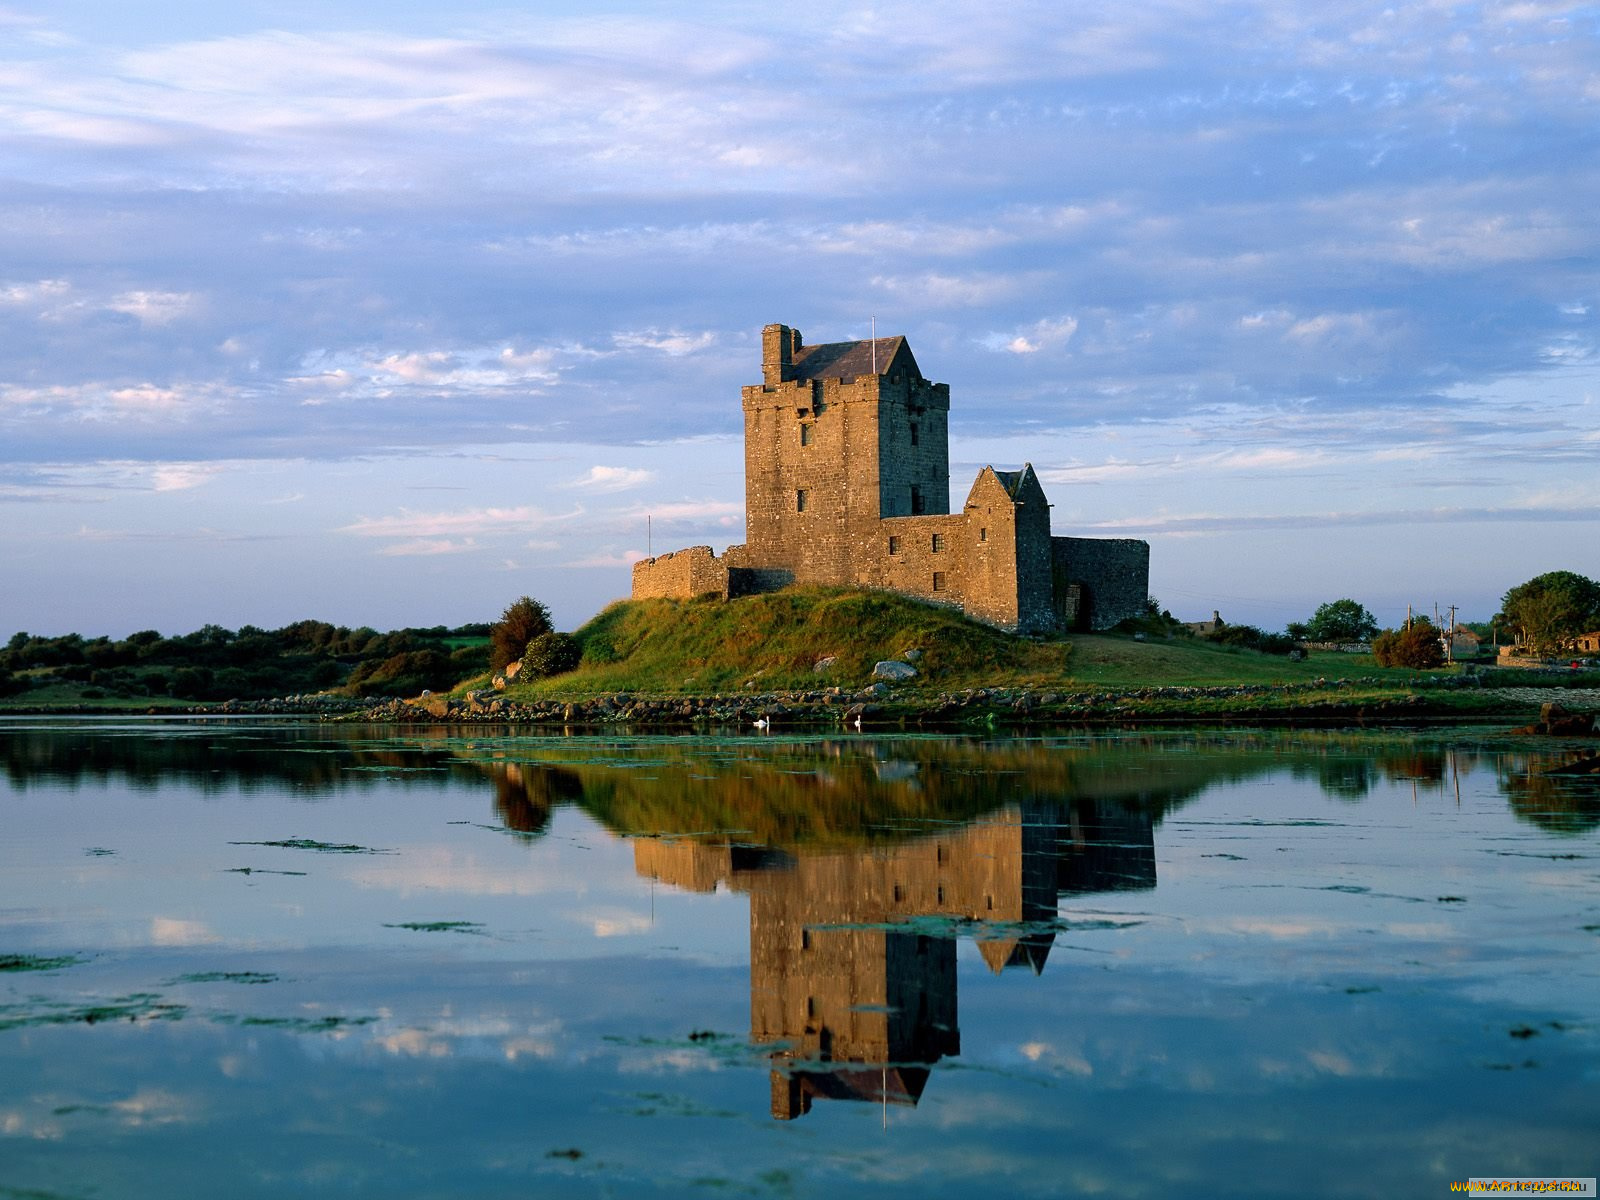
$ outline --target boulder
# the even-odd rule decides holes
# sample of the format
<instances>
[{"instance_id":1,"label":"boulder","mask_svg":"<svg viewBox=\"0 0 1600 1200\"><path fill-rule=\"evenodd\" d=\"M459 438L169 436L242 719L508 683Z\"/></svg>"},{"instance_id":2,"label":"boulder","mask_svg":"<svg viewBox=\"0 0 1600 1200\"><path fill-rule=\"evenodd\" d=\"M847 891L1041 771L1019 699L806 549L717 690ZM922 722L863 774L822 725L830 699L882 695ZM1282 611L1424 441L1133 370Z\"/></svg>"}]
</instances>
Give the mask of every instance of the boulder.
<instances>
[{"instance_id":1,"label":"boulder","mask_svg":"<svg viewBox=\"0 0 1600 1200\"><path fill-rule=\"evenodd\" d=\"M821 674L825 673L831 669L836 660L836 655L827 655L817 660L813 665L813 669L814 673Z\"/></svg>"},{"instance_id":2,"label":"boulder","mask_svg":"<svg viewBox=\"0 0 1600 1200\"><path fill-rule=\"evenodd\" d=\"M890 660L877 662L873 669L873 676L878 679L901 681L913 678L918 674L917 669L905 662Z\"/></svg>"}]
</instances>

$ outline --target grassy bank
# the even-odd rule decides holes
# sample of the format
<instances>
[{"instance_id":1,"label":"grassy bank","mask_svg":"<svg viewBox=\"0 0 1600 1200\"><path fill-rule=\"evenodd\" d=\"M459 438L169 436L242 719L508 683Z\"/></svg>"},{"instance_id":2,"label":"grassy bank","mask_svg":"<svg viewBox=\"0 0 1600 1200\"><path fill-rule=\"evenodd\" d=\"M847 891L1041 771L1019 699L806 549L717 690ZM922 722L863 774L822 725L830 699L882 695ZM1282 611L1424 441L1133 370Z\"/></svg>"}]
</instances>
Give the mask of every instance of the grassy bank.
<instances>
[{"instance_id":1,"label":"grassy bank","mask_svg":"<svg viewBox=\"0 0 1600 1200\"><path fill-rule=\"evenodd\" d=\"M676 708L635 707L642 698L705 697L774 697L803 711L809 706L869 698L886 719L959 721L995 712L1010 720L1355 719L1381 721L1420 717L1477 717L1528 712L1539 704L1531 688L1600 684L1596 674L1540 677L1522 672L1489 672L1469 681L1459 666L1423 672L1383 670L1369 656L1316 651L1303 661L1184 637L1092 635L1040 640L1013 637L943 609L891 594L827 589L796 589L729 602L656 600L615 604L575 633L585 656L579 669L551 679L513 682L504 695L512 703L538 707L622 694L629 699L615 711L648 719ZM918 673L879 697L865 697L876 661L910 660Z\"/></svg>"},{"instance_id":2,"label":"grassy bank","mask_svg":"<svg viewBox=\"0 0 1600 1200\"><path fill-rule=\"evenodd\" d=\"M618 602L574 633L584 658L578 670L545 680L516 680L502 692L491 692L489 675L477 675L419 709L371 710L376 719L502 719L573 724L628 723L674 726L742 721L773 709L806 722L837 723L841 713L867 705L876 722L914 725L1122 723L1144 721L1304 721L1384 723L1423 719L1513 718L1523 724L1545 698L1570 699L1579 710L1600 707L1600 693L1567 692L1567 688L1600 689L1600 672L1547 674L1453 667L1430 671L1384 670L1368 656L1315 651L1304 661L1150 630L1144 635L1075 635L1062 639L1020 639L967 619L957 612L888 593L811 588L734 600ZM11 711L136 711L194 707L169 698L97 696L62 679L8 700ZM302 695L285 702L257 698L222 711L298 714L338 711L341 701ZM907 661L918 673L911 679L874 687L873 668L881 660Z\"/></svg>"}]
</instances>

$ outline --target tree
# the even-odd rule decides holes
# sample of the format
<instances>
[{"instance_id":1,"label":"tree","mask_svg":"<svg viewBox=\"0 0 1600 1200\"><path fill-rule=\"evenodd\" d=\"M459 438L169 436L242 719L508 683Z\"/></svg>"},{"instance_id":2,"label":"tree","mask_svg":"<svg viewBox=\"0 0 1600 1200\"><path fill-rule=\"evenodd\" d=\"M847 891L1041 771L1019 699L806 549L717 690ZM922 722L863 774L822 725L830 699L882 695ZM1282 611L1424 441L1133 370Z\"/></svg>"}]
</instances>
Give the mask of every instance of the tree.
<instances>
[{"instance_id":1,"label":"tree","mask_svg":"<svg viewBox=\"0 0 1600 1200\"><path fill-rule=\"evenodd\" d=\"M553 627L548 609L545 605L525 595L507 607L500 619L490 630L491 652L491 669L498 672L511 663L521 659L530 641L542 634L552 632Z\"/></svg>"},{"instance_id":2,"label":"tree","mask_svg":"<svg viewBox=\"0 0 1600 1200\"><path fill-rule=\"evenodd\" d=\"M1385 667L1402 667L1420 669L1439 667L1444 664L1444 653L1439 633L1425 618L1417 618L1409 628L1401 630L1386 630L1379 633L1372 639L1372 650L1378 665Z\"/></svg>"},{"instance_id":3,"label":"tree","mask_svg":"<svg viewBox=\"0 0 1600 1200\"><path fill-rule=\"evenodd\" d=\"M1502 599L1502 611L1522 643L1539 652L1558 653L1569 648L1577 636L1600 628L1600 583L1569 571L1556 571L1543 574L1509 590Z\"/></svg>"},{"instance_id":4,"label":"tree","mask_svg":"<svg viewBox=\"0 0 1600 1200\"><path fill-rule=\"evenodd\" d=\"M1352 599L1345 598L1325 603L1319 606L1308 622L1291 624L1288 629L1289 634L1317 642L1366 642L1380 631L1376 620L1364 606Z\"/></svg>"}]
</instances>

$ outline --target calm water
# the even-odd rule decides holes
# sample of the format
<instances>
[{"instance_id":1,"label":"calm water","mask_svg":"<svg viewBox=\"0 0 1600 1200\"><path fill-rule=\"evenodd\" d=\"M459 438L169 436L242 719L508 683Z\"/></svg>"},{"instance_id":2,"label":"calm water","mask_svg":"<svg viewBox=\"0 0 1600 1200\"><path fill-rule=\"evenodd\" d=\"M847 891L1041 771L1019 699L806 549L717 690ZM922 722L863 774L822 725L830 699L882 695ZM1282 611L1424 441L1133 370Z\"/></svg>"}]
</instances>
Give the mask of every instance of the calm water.
<instances>
[{"instance_id":1,"label":"calm water","mask_svg":"<svg viewBox=\"0 0 1600 1200\"><path fill-rule=\"evenodd\" d=\"M365 729L147 721L0 724L0 1198L198 1196L1020 1195L1441 1196L1467 1175L1600 1174L1600 786L1542 773L1564 759L1509 742L1340 734L1087 735L1023 740L455 737Z\"/></svg>"}]
</instances>

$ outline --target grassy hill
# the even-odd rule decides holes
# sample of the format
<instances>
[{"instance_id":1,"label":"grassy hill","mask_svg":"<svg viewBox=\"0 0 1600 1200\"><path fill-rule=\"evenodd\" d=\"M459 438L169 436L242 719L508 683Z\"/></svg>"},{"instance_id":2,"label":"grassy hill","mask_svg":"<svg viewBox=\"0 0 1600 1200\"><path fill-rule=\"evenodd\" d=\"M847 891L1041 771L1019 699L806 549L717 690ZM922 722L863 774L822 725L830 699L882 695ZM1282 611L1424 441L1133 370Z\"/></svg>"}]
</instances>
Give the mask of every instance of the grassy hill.
<instances>
[{"instance_id":1,"label":"grassy hill","mask_svg":"<svg viewBox=\"0 0 1600 1200\"><path fill-rule=\"evenodd\" d=\"M733 692L752 686L763 691L864 686L876 662L920 650L913 689L949 691L972 687L1064 687L1079 688L1290 682L1343 673L1353 676L1372 672L1371 658L1327 655L1304 662L1185 639L1137 641L1131 637L1074 635L1070 640L1038 640L1007 635L955 612L890 593L818 588L800 588L733 600L655 600L618 602L574 633L585 653L579 669L552 679L514 683L510 696L529 699L625 692L659 695ZM822 672L814 665L828 656L835 660Z\"/></svg>"}]
</instances>

